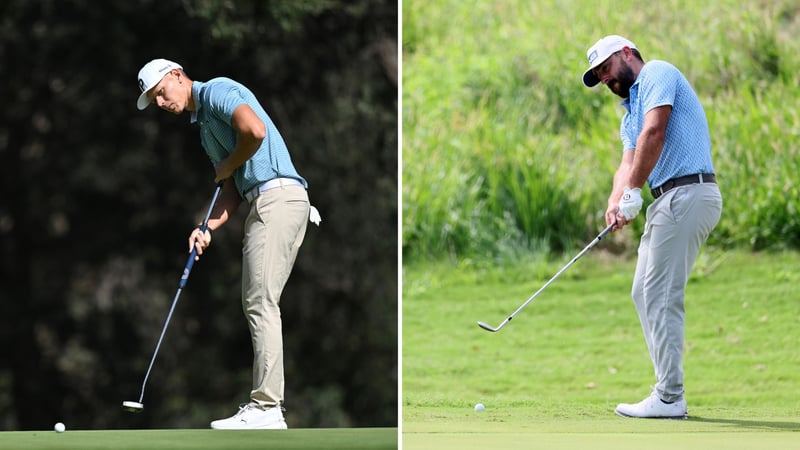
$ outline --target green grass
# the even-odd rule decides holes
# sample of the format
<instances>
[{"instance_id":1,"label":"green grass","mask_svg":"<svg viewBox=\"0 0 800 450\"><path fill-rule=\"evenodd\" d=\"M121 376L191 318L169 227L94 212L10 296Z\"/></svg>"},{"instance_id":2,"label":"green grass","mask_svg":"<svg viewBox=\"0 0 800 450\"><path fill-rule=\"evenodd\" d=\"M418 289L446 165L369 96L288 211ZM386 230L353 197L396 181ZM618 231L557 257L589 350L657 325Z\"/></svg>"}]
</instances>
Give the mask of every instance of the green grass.
<instances>
[{"instance_id":1,"label":"green grass","mask_svg":"<svg viewBox=\"0 0 800 450\"><path fill-rule=\"evenodd\" d=\"M478 319L497 326L569 260L529 261L505 269L466 261L461 264L433 263L405 265L403 275L402 394L404 449L437 448L443 436L484 442L505 434L528 433L539 438L550 433L589 434L588 440L618 432L634 441L643 433L698 433L700 443L714 433L753 433L757 440L766 432L790 433L794 442L800 438L800 352L797 348L800 311L795 289L800 281L800 253L760 253L708 251L701 254L687 289L687 329L684 361L686 391L690 421L640 421L617 418L612 412L617 402L635 402L648 395L655 378L629 292L635 261L605 254L602 242L558 279L498 334L477 328ZM478 401L488 408L480 414L472 409ZM776 443L775 447L725 447L720 448L790 448Z\"/></svg>"},{"instance_id":2,"label":"green grass","mask_svg":"<svg viewBox=\"0 0 800 450\"><path fill-rule=\"evenodd\" d=\"M68 430L64 433L57 433L53 431L9 432L0 433L0 448L11 450L31 449L40 450L93 450L97 449L132 450L171 450L186 449L243 450L247 449L346 450L350 449L359 450L398 449L397 428L364 428L362 429L299 429L276 431L160 430L128 430L74 431Z\"/></svg>"},{"instance_id":3,"label":"green grass","mask_svg":"<svg viewBox=\"0 0 800 450\"><path fill-rule=\"evenodd\" d=\"M800 98L800 39L800 11L795 0L724 0L709 2L666 0L646 4L632 0L559 0L435 1L411 0L403 2L402 181L402 244L405 258L484 257L515 259L521 250L564 250L569 239L588 238L602 220L613 173L620 160L619 121L623 112L618 99L605 88L586 89L581 82L587 48L605 34L624 34L637 44L646 60L661 59L675 64L689 79L705 107L711 134L715 167L725 203L723 216L710 243L717 246L759 249L800 249L800 145L800 116L791 99Z\"/></svg>"},{"instance_id":4,"label":"green grass","mask_svg":"<svg viewBox=\"0 0 800 450\"><path fill-rule=\"evenodd\" d=\"M719 432L713 433L678 430L670 432L615 433L611 432L593 433L555 432L515 432L495 434L479 434L468 432L442 433L432 435L416 434L404 434L403 448L410 450L529 449L612 450L706 450L718 448L728 450L797 450L797 432L758 433L748 432L738 432L733 435L727 432Z\"/></svg>"}]
</instances>

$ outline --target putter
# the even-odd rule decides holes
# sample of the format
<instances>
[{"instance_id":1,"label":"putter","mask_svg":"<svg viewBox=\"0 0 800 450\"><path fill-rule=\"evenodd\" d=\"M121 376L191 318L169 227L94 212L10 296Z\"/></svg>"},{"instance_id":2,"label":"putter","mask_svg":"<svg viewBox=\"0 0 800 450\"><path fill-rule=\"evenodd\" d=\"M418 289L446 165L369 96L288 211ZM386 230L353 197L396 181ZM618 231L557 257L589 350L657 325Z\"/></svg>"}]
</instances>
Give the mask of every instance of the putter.
<instances>
[{"instance_id":1,"label":"putter","mask_svg":"<svg viewBox=\"0 0 800 450\"><path fill-rule=\"evenodd\" d=\"M140 412L144 409L143 400L146 384L167 329L180 295L187 282L190 273L194 264L197 253L196 247L194 247L190 254L179 282L179 286L167 316L142 384L141 391L138 402L132 401L123 401L122 405L124 410L134 413ZM207 229L209 220L218 197L224 181L220 181L217 185L206 215L200 227L203 234Z\"/></svg>"},{"instance_id":2,"label":"putter","mask_svg":"<svg viewBox=\"0 0 800 450\"><path fill-rule=\"evenodd\" d=\"M573 264L584 254L593 247L604 237L610 232L614 224L608 226L579 253L568 263L561 269L548 281L500 324L496 327L493 327L482 321L478 321L478 326L485 330L492 332L497 332L505 326L546 288L554 281L568 268Z\"/></svg>"}]
</instances>

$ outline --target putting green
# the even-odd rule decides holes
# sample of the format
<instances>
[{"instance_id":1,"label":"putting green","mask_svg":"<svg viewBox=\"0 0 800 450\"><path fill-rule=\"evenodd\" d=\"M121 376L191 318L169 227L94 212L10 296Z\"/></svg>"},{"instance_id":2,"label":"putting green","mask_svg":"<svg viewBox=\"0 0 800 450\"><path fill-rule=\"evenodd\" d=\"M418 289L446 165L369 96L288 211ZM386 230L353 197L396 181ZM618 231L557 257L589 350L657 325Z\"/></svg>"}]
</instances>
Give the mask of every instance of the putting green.
<instances>
[{"instance_id":1,"label":"putting green","mask_svg":"<svg viewBox=\"0 0 800 450\"><path fill-rule=\"evenodd\" d=\"M760 432L721 433L663 433L659 434L611 433L439 433L435 434L421 433L403 433L403 450L448 450L491 449L495 450L516 449L546 449L550 450L567 449L620 450L628 449L669 450L707 450L711 449L742 450L768 449L773 450L795 450L800 448L800 434L789 432L764 433Z\"/></svg>"},{"instance_id":2,"label":"putting green","mask_svg":"<svg viewBox=\"0 0 800 450\"><path fill-rule=\"evenodd\" d=\"M102 449L129 450L224 449L228 450L267 449L310 450L326 449L337 450L362 450L397 449L398 432L396 428L360 428L358 429L306 429L235 431L199 430L135 430L67 431L63 433L48 431L5 432L0 433L0 448L7 450L35 449L40 450L62 449L67 450L89 450Z\"/></svg>"},{"instance_id":3,"label":"putting green","mask_svg":"<svg viewBox=\"0 0 800 450\"><path fill-rule=\"evenodd\" d=\"M448 421L435 420L433 409L419 408L414 419L403 421L402 450L532 449L586 449L599 450L612 449L687 450L700 449L751 450L755 449L794 450L800 449L800 417L757 417L750 419L732 419L698 415L686 420L623 419L612 415L607 417L546 418L528 416L524 421L500 412L461 414L445 411Z\"/></svg>"}]
</instances>

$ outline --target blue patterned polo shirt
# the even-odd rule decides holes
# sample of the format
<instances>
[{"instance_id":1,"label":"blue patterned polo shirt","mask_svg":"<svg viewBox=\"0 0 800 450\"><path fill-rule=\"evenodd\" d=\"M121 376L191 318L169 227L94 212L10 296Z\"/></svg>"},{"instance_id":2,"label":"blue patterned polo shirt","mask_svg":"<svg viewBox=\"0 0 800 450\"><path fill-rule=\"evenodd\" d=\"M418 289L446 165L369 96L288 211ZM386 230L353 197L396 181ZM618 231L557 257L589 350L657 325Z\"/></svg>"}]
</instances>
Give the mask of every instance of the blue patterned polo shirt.
<instances>
[{"instance_id":1,"label":"blue patterned polo shirt","mask_svg":"<svg viewBox=\"0 0 800 450\"><path fill-rule=\"evenodd\" d=\"M635 148L638 137L642 129L646 112L660 106L671 105L672 109L666 129L666 133L662 152L647 181L650 187L654 188L673 178L698 173L714 173L711 155L711 143L708 125L704 110L696 94L687 80L677 68L664 61L653 60L645 64L631 88L629 98L621 102L627 111L622 119L620 133L624 150Z\"/></svg>"},{"instance_id":2,"label":"blue patterned polo shirt","mask_svg":"<svg viewBox=\"0 0 800 450\"><path fill-rule=\"evenodd\" d=\"M236 146L236 132L231 125L231 120L234 110L243 104L247 104L264 123L266 127L266 136L255 154L241 166L234 171L232 175L240 195L265 182L275 178L285 177L297 179L307 188L308 184L298 173L294 167L284 140L272 121L251 91L243 85L229 78L219 77L205 82L193 81L192 92L195 108L190 121L200 124L201 144L214 165L232 153Z\"/></svg>"}]
</instances>

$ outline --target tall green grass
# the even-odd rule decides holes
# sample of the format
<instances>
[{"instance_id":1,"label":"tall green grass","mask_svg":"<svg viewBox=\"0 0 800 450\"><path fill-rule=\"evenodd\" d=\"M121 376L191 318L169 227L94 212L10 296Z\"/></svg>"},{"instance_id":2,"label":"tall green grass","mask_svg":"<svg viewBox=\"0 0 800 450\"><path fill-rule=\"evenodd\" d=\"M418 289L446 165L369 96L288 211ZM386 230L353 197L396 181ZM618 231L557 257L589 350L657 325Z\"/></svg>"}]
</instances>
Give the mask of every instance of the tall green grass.
<instances>
[{"instance_id":1,"label":"tall green grass","mask_svg":"<svg viewBox=\"0 0 800 450\"><path fill-rule=\"evenodd\" d=\"M706 109L712 134L715 167L725 202L723 217L709 243L725 247L766 248L800 248L800 214L798 210L800 171L800 120L795 104L800 97L800 41L800 4L791 0L699 2L676 0L643 3L630 0L562 0L544 3L522 0L429 2L413 0L403 2L403 53L402 236L404 257L502 258L533 250L559 251L601 230L611 178L620 158L619 121L623 112L618 99L605 88L586 89L581 82L586 48L605 34L623 34L635 41L646 59L662 59L672 62L690 79Z\"/></svg>"}]
</instances>

